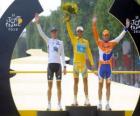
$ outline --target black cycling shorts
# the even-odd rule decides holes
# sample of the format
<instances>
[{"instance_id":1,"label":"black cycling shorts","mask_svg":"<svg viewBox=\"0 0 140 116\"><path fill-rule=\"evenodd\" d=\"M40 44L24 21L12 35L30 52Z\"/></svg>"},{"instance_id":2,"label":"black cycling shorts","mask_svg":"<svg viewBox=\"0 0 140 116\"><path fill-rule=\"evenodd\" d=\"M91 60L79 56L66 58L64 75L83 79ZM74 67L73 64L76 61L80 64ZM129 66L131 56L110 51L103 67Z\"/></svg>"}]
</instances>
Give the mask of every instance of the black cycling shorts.
<instances>
[{"instance_id":1,"label":"black cycling shorts","mask_svg":"<svg viewBox=\"0 0 140 116\"><path fill-rule=\"evenodd\" d=\"M55 72L56 80L58 81L62 79L62 71L61 64L57 63L49 63L48 66L47 72L48 70L47 76L48 80L51 80L49 81L53 80L54 74Z\"/></svg>"}]
</instances>

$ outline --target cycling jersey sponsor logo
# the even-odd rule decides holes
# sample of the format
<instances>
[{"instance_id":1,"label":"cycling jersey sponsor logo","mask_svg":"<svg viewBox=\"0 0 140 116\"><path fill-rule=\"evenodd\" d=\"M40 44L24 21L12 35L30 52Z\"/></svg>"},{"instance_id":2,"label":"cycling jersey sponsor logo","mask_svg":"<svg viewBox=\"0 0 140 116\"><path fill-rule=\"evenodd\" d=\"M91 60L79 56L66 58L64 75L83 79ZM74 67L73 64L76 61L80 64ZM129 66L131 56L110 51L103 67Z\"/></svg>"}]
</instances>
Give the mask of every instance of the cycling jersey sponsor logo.
<instances>
[{"instance_id":1,"label":"cycling jersey sponsor logo","mask_svg":"<svg viewBox=\"0 0 140 116\"><path fill-rule=\"evenodd\" d=\"M56 45L60 45L59 41L57 41Z\"/></svg>"},{"instance_id":2,"label":"cycling jersey sponsor logo","mask_svg":"<svg viewBox=\"0 0 140 116\"><path fill-rule=\"evenodd\" d=\"M54 46L53 49L55 52L58 52L58 47Z\"/></svg>"},{"instance_id":3,"label":"cycling jersey sponsor logo","mask_svg":"<svg viewBox=\"0 0 140 116\"><path fill-rule=\"evenodd\" d=\"M5 25L9 32L10 31L14 32L18 31L21 26L22 26L23 22L23 18L20 16L18 16L13 13L11 16L7 17Z\"/></svg>"},{"instance_id":4,"label":"cycling jersey sponsor logo","mask_svg":"<svg viewBox=\"0 0 140 116\"><path fill-rule=\"evenodd\" d=\"M106 61L111 59L113 53L112 52L109 54L104 53L103 56L103 60Z\"/></svg>"},{"instance_id":5,"label":"cycling jersey sponsor logo","mask_svg":"<svg viewBox=\"0 0 140 116\"><path fill-rule=\"evenodd\" d=\"M86 46L82 44L78 44L77 47L77 51L81 53L85 53L86 49Z\"/></svg>"},{"instance_id":6,"label":"cycling jersey sponsor logo","mask_svg":"<svg viewBox=\"0 0 140 116\"><path fill-rule=\"evenodd\" d=\"M135 16L135 18L131 20L131 26L130 27L133 33L140 33L140 17L139 16Z\"/></svg>"}]
</instances>

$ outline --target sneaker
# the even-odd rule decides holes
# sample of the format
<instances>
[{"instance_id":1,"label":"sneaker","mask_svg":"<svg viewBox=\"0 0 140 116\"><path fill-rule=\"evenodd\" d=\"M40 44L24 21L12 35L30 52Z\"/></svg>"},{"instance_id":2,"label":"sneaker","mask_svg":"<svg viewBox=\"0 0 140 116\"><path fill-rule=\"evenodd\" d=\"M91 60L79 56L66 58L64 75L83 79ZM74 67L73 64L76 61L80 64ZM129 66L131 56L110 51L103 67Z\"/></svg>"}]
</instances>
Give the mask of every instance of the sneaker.
<instances>
[{"instance_id":1,"label":"sneaker","mask_svg":"<svg viewBox=\"0 0 140 116\"><path fill-rule=\"evenodd\" d=\"M47 111L51 111L51 105L52 104L48 103Z\"/></svg>"},{"instance_id":2,"label":"sneaker","mask_svg":"<svg viewBox=\"0 0 140 116\"><path fill-rule=\"evenodd\" d=\"M74 106L78 106L78 102L77 101L73 101L75 102L71 105Z\"/></svg>"},{"instance_id":3,"label":"sneaker","mask_svg":"<svg viewBox=\"0 0 140 116\"><path fill-rule=\"evenodd\" d=\"M86 106L90 106L90 104L89 99L86 99L84 105Z\"/></svg>"},{"instance_id":4,"label":"sneaker","mask_svg":"<svg viewBox=\"0 0 140 116\"><path fill-rule=\"evenodd\" d=\"M61 104L58 104L58 111L62 111L63 110Z\"/></svg>"},{"instance_id":5,"label":"sneaker","mask_svg":"<svg viewBox=\"0 0 140 116\"><path fill-rule=\"evenodd\" d=\"M107 104L105 108L107 111L111 111L112 110L109 104Z\"/></svg>"},{"instance_id":6,"label":"sneaker","mask_svg":"<svg viewBox=\"0 0 140 116\"><path fill-rule=\"evenodd\" d=\"M100 104L97 106L97 110L101 111L102 109L102 104Z\"/></svg>"}]
</instances>

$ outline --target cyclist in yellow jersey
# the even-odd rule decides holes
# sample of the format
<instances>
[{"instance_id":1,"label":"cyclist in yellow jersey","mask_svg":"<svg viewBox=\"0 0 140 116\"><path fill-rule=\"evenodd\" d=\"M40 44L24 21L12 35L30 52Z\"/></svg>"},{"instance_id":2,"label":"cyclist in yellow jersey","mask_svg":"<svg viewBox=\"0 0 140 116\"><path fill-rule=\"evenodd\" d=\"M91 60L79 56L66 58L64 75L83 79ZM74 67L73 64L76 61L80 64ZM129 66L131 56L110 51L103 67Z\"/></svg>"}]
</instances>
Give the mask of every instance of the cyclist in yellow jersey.
<instances>
[{"instance_id":1,"label":"cyclist in yellow jersey","mask_svg":"<svg viewBox=\"0 0 140 116\"><path fill-rule=\"evenodd\" d=\"M89 60L93 70L93 66L94 64L93 59L89 45L89 44L88 40L87 40L83 38L83 34L84 30L82 26L79 26L76 28L77 36L73 34L70 23L70 19L67 15L67 17L65 17L66 21L66 25L69 36L73 47L74 56L73 63L74 64L73 68L74 84L74 101L73 105L76 106L78 105L77 96L78 91L79 73L81 73L83 78L84 88L85 95L86 99L85 100L85 104L83 105L88 106L90 105L88 95L88 80L87 78L88 76L86 62L86 58L87 56Z\"/></svg>"}]
</instances>

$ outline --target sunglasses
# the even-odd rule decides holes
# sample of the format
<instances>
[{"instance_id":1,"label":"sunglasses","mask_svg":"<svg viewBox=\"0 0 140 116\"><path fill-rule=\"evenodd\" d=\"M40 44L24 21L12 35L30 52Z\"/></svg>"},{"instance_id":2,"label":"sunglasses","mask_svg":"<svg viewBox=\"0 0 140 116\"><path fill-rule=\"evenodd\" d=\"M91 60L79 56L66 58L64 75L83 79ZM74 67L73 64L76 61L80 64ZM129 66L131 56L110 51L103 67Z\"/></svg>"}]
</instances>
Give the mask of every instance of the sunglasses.
<instances>
[{"instance_id":1,"label":"sunglasses","mask_svg":"<svg viewBox=\"0 0 140 116\"><path fill-rule=\"evenodd\" d=\"M84 31L78 30L77 32L79 33L80 31L82 33Z\"/></svg>"}]
</instances>

